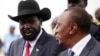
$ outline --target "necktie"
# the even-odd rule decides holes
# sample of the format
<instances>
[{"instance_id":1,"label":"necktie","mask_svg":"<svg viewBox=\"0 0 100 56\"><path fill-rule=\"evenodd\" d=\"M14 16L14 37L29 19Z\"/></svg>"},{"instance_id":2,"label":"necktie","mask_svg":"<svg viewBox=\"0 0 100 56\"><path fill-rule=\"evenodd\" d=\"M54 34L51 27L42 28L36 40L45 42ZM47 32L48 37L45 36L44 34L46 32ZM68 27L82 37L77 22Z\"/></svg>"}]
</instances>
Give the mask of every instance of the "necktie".
<instances>
[{"instance_id":1,"label":"necktie","mask_svg":"<svg viewBox=\"0 0 100 56\"><path fill-rule=\"evenodd\" d=\"M23 56L30 56L30 52L29 47L30 49L30 43L28 42L26 42L26 46L24 47L26 47L25 51L25 55Z\"/></svg>"},{"instance_id":2,"label":"necktie","mask_svg":"<svg viewBox=\"0 0 100 56\"><path fill-rule=\"evenodd\" d=\"M68 50L68 56L74 56L74 52L72 50Z\"/></svg>"}]
</instances>

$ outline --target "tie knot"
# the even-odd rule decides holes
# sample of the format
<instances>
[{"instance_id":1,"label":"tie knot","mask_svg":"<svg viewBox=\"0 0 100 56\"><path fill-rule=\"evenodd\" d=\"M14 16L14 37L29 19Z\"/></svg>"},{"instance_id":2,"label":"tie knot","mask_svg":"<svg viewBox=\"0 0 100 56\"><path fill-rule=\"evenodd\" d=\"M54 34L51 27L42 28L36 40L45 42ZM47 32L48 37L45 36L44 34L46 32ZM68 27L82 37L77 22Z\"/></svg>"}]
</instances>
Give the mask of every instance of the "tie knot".
<instances>
[{"instance_id":1,"label":"tie knot","mask_svg":"<svg viewBox=\"0 0 100 56\"><path fill-rule=\"evenodd\" d=\"M31 46L29 42L26 42L26 47L30 47Z\"/></svg>"},{"instance_id":2,"label":"tie knot","mask_svg":"<svg viewBox=\"0 0 100 56\"><path fill-rule=\"evenodd\" d=\"M74 56L74 52L72 50L68 50L68 56Z\"/></svg>"}]
</instances>

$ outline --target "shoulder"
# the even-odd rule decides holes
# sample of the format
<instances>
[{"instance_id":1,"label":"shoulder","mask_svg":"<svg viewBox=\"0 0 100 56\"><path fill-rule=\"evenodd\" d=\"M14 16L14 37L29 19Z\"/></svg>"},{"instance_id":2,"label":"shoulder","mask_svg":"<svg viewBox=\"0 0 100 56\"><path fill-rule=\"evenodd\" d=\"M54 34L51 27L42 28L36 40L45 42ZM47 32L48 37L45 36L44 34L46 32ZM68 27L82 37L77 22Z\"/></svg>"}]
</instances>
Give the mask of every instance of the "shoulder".
<instances>
[{"instance_id":1,"label":"shoulder","mask_svg":"<svg viewBox=\"0 0 100 56\"><path fill-rule=\"evenodd\" d=\"M43 35L45 35L45 41L49 43L53 43L51 44L57 43L55 36L52 35L47 33L48 32L43 31Z\"/></svg>"},{"instance_id":2,"label":"shoulder","mask_svg":"<svg viewBox=\"0 0 100 56\"><path fill-rule=\"evenodd\" d=\"M58 43L55 36L48 34L47 34L46 38L47 42L51 44L52 45L58 45Z\"/></svg>"},{"instance_id":3,"label":"shoulder","mask_svg":"<svg viewBox=\"0 0 100 56\"><path fill-rule=\"evenodd\" d=\"M95 41L95 46L97 49L98 47L100 51L100 42L96 40Z\"/></svg>"},{"instance_id":4,"label":"shoulder","mask_svg":"<svg viewBox=\"0 0 100 56\"><path fill-rule=\"evenodd\" d=\"M98 29L97 28L93 34L92 34L96 40L100 41L100 26Z\"/></svg>"},{"instance_id":5,"label":"shoulder","mask_svg":"<svg viewBox=\"0 0 100 56\"><path fill-rule=\"evenodd\" d=\"M17 39L19 40L14 40L11 44L10 46L12 47L16 47L21 44L21 43L25 41L26 40L24 40L21 38Z\"/></svg>"},{"instance_id":6,"label":"shoulder","mask_svg":"<svg viewBox=\"0 0 100 56\"><path fill-rule=\"evenodd\" d=\"M95 52L96 50L96 53L100 53L100 42L95 39L94 38L93 36L92 38L87 45L86 48L90 48L88 49L92 51L90 52Z\"/></svg>"},{"instance_id":7,"label":"shoulder","mask_svg":"<svg viewBox=\"0 0 100 56\"><path fill-rule=\"evenodd\" d=\"M100 46L100 42L95 39L95 37L91 37L90 41L89 41L88 45L92 46L96 47L95 46L97 47L98 46Z\"/></svg>"},{"instance_id":8,"label":"shoulder","mask_svg":"<svg viewBox=\"0 0 100 56\"><path fill-rule=\"evenodd\" d=\"M90 51L91 55L96 56L100 56L100 42L96 40L95 41L94 47L90 50L92 51Z\"/></svg>"},{"instance_id":9,"label":"shoulder","mask_svg":"<svg viewBox=\"0 0 100 56\"><path fill-rule=\"evenodd\" d=\"M55 36L52 35L48 33L44 30L43 31L42 37L44 34L46 38L44 38L48 41L57 42Z\"/></svg>"},{"instance_id":10,"label":"shoulder","mask_svg":"<svg viewBox=\"0 0 100 56\"><path fill-rule=\"evenodd\" d=\"M58 42L56 41L56 37L52 35L47 33L48 32L43 31L43 35L42 35L44 38L46 43L52 46L53 44L53 46L58 45ZM44 35L46 36L43 36ZM42 37L42 39L43 39L43 38Z\"/></svg>"}]
</instances>

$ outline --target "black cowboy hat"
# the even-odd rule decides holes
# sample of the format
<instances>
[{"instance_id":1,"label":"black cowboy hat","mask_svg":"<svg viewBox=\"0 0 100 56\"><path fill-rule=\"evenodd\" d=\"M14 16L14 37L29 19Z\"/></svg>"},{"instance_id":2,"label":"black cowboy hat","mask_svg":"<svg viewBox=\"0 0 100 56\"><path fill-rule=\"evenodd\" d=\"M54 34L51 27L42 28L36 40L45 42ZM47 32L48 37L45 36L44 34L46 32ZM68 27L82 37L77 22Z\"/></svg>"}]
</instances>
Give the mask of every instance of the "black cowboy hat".
<instances>
[{"instance_id":1,"label":"black cowboy hat","mask_svg":"<svg viewBox=\"0 0 100 56\"><path fill-rule=\"evenodd\" d=\"M27 0L25 1L20 1L18 7L18 16L13 17L10 15L8 15L9 18L17 22L19 21L20 17L23 17L29 15L35 15L41 17L43 20L44 21L48 20L51 16L51 13L49 9L48 8L44 8L40 10L40 8L38 4L35 0Z\"/></svg>"}]
</instances>

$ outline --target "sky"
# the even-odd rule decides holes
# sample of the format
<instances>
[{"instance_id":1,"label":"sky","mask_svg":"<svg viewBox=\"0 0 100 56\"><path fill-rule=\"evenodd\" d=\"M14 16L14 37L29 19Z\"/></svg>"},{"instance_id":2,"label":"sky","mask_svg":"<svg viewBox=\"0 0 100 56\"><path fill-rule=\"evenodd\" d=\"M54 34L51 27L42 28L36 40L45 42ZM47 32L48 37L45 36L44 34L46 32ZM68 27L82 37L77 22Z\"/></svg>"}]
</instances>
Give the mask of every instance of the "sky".
<instances>
[{"instance_id":1,"label":"sky","mask_svg":"<svg viewBox=\"0 0 100 56\"><path fill-rule=\"evenodd\" d=\"M17 22L13 21L7 17L9 16L7 15L17 16L17 12L19 12L17 10L18 4L20 0L0 0L0 20L1 18L0 23L0 37L3 41L4 40L4 36L9 32L9 26L11 25L15 25L16 29L15 32L16 34L20 34L19 28L19 24ZM39 4L40 8L42 9L46 7L48 7L51 11L51 15L52 13L50 20L43 22L42 28L44 28L47 32L51 34L51 23L53 19L61 14L67 7L67 0L36 0ZM86 9L90 15L91 14L95 19L94 14L95 10L100 7L100 0L88 0L88 5Z\"/></svg>"}]
</instances>

